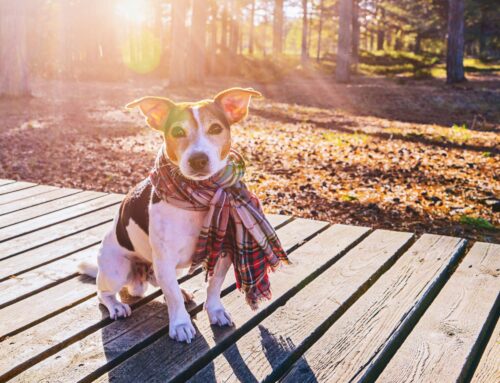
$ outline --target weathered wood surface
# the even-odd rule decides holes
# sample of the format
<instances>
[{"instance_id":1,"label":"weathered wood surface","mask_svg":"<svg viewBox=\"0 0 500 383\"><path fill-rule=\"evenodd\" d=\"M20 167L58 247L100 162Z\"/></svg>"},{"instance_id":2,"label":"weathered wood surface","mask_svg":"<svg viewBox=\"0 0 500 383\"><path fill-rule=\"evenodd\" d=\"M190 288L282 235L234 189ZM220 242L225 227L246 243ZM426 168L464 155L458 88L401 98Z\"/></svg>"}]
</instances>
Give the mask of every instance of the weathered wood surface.
<instances>
[{"instance_id":1,"label":"weathered wood surface","mask_svg":"<svg viewBox=\"0 0 500 383\"><path fill-rule=\"evenodd\" d=\"M360 378L377 358L391 348L394 339L404 333L406 325L415 320L416 308L426 303L444 282L458 260L464 245L464 241L456 238L431 235L424 235L337 321L303 356L293 367L284 379L285 382L338 381L349 381Z\"/></svg>"},{"instance_id":2,"label":"weathered wood surface","mask_svg":"<svg viewBox=\"0 0 500 383\"><path fill-rule=\"evenodd\" d=\"M85 191L65 197L64 200L57 200L45 203L41 205L35 206L0 216L0 239L4 234L1 229L10 226L17 224L17 231L22 233L34 228L32 225L33 221L25 222L23 221L31 220L38 218L42 223L45 218L45 225L49 225L51 221L51 216L57 216L55 212L72 208L72 212L74 215L76 211L86 209L86 206L82 203L96 199L106 195L103 193ZM58 214L60 217L65 215ZM69 216L68 212L66 216Z\"/></svg>"},{"instance_id":3,"label":"weathered wood surface","mask_svg":"<svg viewBox=\"0 0 500 383\"><path fill-rule=\"evenodd\" d=\"M55 224L39 230L17 237L5 242L0 242L0 260L21 254L27 251L71 235L80 232L106 222L110 222L116 214L118 208L114 205L93 212L74 219Z\"/></svg>"},{"instance_id":4,"label":"weathered wood surface","mask_svg":"<svg viewBox=\"0 0 500 383\"><path fill-rule=\"evenodd\" d=\"M46 193L47 192L54 191L58 189L57 187L41 185L31 187L27 188L1 195L0 196L0 205L7 204L7 203L12 204L17 201L22 200L28 197Z\"/></svg>"},{"instance_id":5,"label":"weathered wood surface","mask_svg":"<svg viewBox=\"0 0 500 383\"><path fill-rule=\"evenodd\" d=\"M0 187L0 196L6 194L11 193L16 191L34 187L36 186L36 184L28 182L16 182L14 183L10 183Z\"/></svg>"},{"instance_id":6,"label":"weathered wood surface","mask_svg":"<svg viewBox=\"0 0 500 383\"><path fill-rule=\"evenodd\" d=\"M422 382L433 381L437 375L441 383L466 381L467 374L476 355L477 349L486 336L485 330L497 317L499 310L500 273L497 269L500 257L500 245L481 243L476 242L447 283L379 377L380 382Z\"/></svg>"},{"instance_id":7,"label":"weathered wood surface","mask_svg":"<svg viewBox=\"0 0 500 383\"><path fill-rule=\"evenodd\" d=\"M115 205L121 201L123 197L120 195L113 194L109 195L103 195L102 193L88 192L92 198L88 201L79 203L73 206L47 213L38 217L30 219L24 222L20 222L0 229L0 242L5 242L6 240L18 237L28 233L34 232L47 227L70 220L99 210L103 208Z\"/></svg>"},{"instance_id":8,"label":"weathered wood surface","mask_svg":"<svg viewBox=\"0 0 500 383\"><path fill-rule=\"evenodd\" d=\"M382 230L377 230L349 252L266 319L193 377L194 382L211 382L216 376L219 381L260 381L270 375L272 371L286 366L286 362L297 349L308 343L309 339L320 326L328 325L338 317L396 260L397 256L412 238L412 234ZM315 254L328 249L334 253L338 239L326 232L308 245L316 244Z\"/></svg>"},{"instance_id":9,"label":"weathered wood surface","mask_svg":"<svg viewBox=\"0 0 500 383\"><path fill-rule=\"evenodd\" d=\"M33 382L96 381L100 382L163 381L282 381L440 381L500 382L500 326L498 322L500 254L498 245L476 243L465 256L462 239L423 234L414 244L412 234L342 225L328 227L327 223L275 215L268 216L294 263L271 275L273 299L252 312L235 286L231 270L225 282L222 299L226 308L232 313L236 326L222 329L210 325L202 308L206 292L203 272L180 279L183 288L194 291L195 300L187 306L199 333L190 345L173 342L168 336L168 314L160 289L151 287L143 299L124 298L133 306L133 315L126 320L110 321L107 310L98 305L94 280L76 274L77 263L95 258L99 242L111 225L122 196L53 187L0 179L0 381Z\"/></svg>"},{"instance_id":10,"label":"weathered wood surface","mask_svg":"<svg viewBox=\"0 0 500 383\"><path fill-rule=\"evenodd\" d=\"M75 189L55 189L55 190L38 194L11 202L3 204L0 204L0 216L7 214L13 212L21 210L28 208L33 208L44 203L61 199L66 196L69 196L81 192L81 190ZM64 200L60 201L60 202L63 207L65 204ZM1 221L2 217L0 217Z\"/></svg>"},{"instance_id":11,"label":"weathered wood surface","mask_svg":"<svg viewBox=\"0 0 500 383\"><path fill-rule=\"evenodd\" d=\"M289 255L293 265L273 274L271 279L273 295L273 300L269 302L262 302L257 311L250 310L238 291L233 291L222 298L224 306L233 314L234 327L219 328L212 326L203 318L195 322L199 333L192 342L187 353L184 345L173 341L164 335L149 346L138 352L125 362L99 379L98 382L105 382L109 380L116 382L154 380L156 376L166 381L173 379L184 381L194 372L205 364L205 360L208 355L215 356L221 353L228 346L285 302L324 269L329 266L366 234L367 230L363 228L339 225L331 228L300 247ZM330 249L316 245L328 235L336 246ZM141 370L135 369L136 364L144 366Z\"/></svg>"},{"instance_id":12,"label":"weathered wood surface","mask_svg":"<svg viewBox=\"0 0 500 383\"><path fill-rule=\"evenodd\" d=\"M16 182L15 180L5 179L0 179L0 187L8 184Z\"/></svg>"},{"instance_id":13,"label":"weathered wood surface","mask_svg":"<svg viewBox=\"0 0 500 383\"><path fill-rule=\"evenodd\" d=\"M488 342L477 367L471 380L472 383L479 383L500 382L500 321L497 314L497 322L491 337Z\"/></svg>"},{"instance_id":14,"label":"weathered wood surface","mask_svg":"<svg viewBox=\"0 0 500 383\"><path fill-rule=\"evenodd\" d=\"M128 349L157 334L167 332L168 318L165 307L159 304L164 300L160 297L134 313L132 317L142 326L136 330L133 330L133 322L128 325L122 323L126 321L117 321L97 332L92 332L87 336L55 355L50 359L28 370L16 378L20 381L30 381L35 376L50 375L51 380L62 381L71 374L70 380L77 380L91 372L93 368L101 368L128 351ZM286 249L294 248L319 228L324 227L324 223L315 221L311 224L304 220L296 220L278 229L278 234L283 244ZM195 291L195 303L191 310L195 313L199 311L204 300L205 289L204 274L199 274L182 283L183 287L191 291ZM31 342L29 352L22 355L23 359L20 363L26 363L27 357L32 358L37 356L32 354L34 349L39 353L47 352L47 345L52 344L51 338L61 339L61 331L54 334L51 326L48 334L43 334L38 329L35 345L39 344L43 350L37 349ZM97 302L94 302L94 311L99 311L99 315L91 315L94 323L86 322L87 327L98 327L107 317L107 313L103 309L104 317L97 307ZM111 347L121 344L113 353L103 353L103 343L110 343ZM58 316L68 315L74 317L76 307ZM62 369L58 373L50 366L55 359L57 363L57 369ZM81 312L79 316L85 319L89 317L89 313ZM86 311L91 310L86 301L82 306ZM227 278L227 285L232 284L232 278ZM77 368L81 363L87 367ZM15 341L15 346L19 348L19 343ZM127 338L118 336L123 333ZM52 318L59 322L61 318ZM12 370L12 363L8 366ZM152 295L158 296L157 292ZM109 320L103 323L108 324ZM280 219L278 221L288 221ZM112 359L110 355L115 355ZM301 231L301 235L297 234Z\"/></svg>"}]
</instances>

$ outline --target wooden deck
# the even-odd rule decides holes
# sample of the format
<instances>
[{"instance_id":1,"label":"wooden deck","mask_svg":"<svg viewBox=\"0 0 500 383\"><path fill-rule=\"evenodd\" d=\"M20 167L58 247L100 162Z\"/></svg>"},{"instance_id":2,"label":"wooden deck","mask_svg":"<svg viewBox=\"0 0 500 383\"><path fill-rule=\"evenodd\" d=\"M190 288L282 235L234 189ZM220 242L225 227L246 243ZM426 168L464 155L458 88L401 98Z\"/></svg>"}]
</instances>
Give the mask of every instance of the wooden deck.
<instances>
[{"instance_id":1,"label":"wooden deck","mask_svg":"<svg viewBox=\"0 0 500 383\"><path fill-rule=\"evenodd\" d=\"M0 179L0 381L39 382L77 382L222 381L349 382L354 381L407 382L500 382L500 325L497 320L500 309L500 245L467 242L462 239L436 235L423 235L342 225L330 225L324 222L274 215L269 217L294 264L271 275L273 299L252 313L234 284L234 278L229 272L223 292L223 301L237 326L223 329L211 326L202 308L205 294L203 273L182 278L182 287L195 292L195 302L189 306L198 334L191 345L176 343L168 338L167 310L159 290L151 289L145 298L134 301L132 317L112 322L97 302L94 281L75 272L77 263L95 257L99 241L110 225L122 196Z\"/></svg>"}]
</instances>

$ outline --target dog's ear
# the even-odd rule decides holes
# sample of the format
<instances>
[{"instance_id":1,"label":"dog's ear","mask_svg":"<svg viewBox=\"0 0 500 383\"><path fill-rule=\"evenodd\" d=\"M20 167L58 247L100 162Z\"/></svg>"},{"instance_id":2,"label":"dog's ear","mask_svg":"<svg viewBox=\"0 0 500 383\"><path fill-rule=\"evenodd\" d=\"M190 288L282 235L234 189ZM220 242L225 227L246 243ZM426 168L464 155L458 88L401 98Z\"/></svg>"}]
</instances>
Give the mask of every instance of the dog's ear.
<instances>
[{"instance_id":1,"label":"dog's ear","mask_svg":"<svg viewBox=\"0 0 500 383\"><path fill-rule=\"evenodd\" d=\"M214 102L220 105L229 123L232 124L239 122L247 116L251 97L262 97L261 93L256 91L251 88L231 88L221 92L214 97Z\"/></svg>"},{"instance_id":2,"label":"dog's ear","mask_svg":"<svg viewBox=\"0 0 500 383\"><path fill-rule=\"evenodd\" d=\"M142 114L145 117L148 124L151 128L158 130L162 130L170 112L175 106L174 102L166 98L156 97L144 97L130 103L125 106L129 110L138 106Z\"/></svg>"}]
</instances>

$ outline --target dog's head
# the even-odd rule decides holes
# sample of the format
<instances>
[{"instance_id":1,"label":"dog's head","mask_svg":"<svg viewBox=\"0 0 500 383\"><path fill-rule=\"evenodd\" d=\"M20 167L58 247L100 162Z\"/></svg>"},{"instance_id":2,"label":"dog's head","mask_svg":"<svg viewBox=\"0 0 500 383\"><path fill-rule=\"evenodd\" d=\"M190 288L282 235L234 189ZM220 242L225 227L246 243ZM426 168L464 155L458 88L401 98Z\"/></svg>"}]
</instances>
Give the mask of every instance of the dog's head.
<instances>
[{"instance_id":1,"label":"dog's head","mask_svg":"<svg viewBox=\"0 0 500 383\"><path fill-rule=\"evenodd\" d=\"M252 89L232 88L219 93L213 100L204 100L197 102L176 103L166 98L156 97L145 97L130 103L125 107L129 108L139 107L149 126L163 133L168 157L177 166L185 177L195 180L201 180L209 178L224 167L231 147L231 139L230 126L244 119L247 115L251 97L261 97L260 93Z\"/></svg>"}]
</instances>

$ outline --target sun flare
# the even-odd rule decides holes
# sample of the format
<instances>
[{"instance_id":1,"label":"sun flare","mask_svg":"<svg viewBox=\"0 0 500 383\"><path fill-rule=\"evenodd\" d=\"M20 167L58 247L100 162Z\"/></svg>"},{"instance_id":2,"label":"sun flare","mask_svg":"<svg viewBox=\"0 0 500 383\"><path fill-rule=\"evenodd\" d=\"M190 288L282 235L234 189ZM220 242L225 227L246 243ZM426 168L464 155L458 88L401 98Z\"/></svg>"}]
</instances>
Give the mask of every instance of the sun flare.
<instances>
[{"instance_id":1,"label":"sun flare","mask_svg":"<svg viewBox=\"0 0 500 383\"><path fill-rule=\"evenodd\" d=\"M121 0L116 6L116 12L119 16L123 18L129 22L137 24L141 24L145 22L148 17L148 12L149 8L144 0Z\"/></svg>"}]
</instances>

